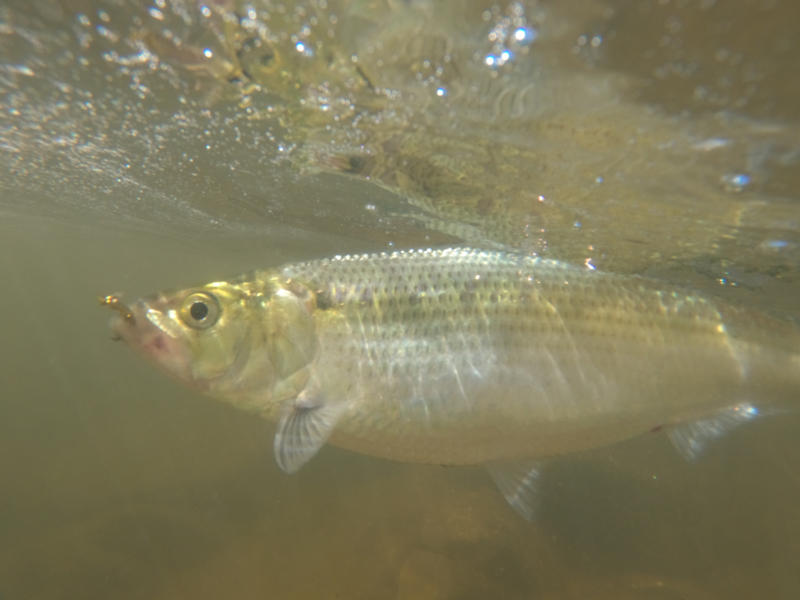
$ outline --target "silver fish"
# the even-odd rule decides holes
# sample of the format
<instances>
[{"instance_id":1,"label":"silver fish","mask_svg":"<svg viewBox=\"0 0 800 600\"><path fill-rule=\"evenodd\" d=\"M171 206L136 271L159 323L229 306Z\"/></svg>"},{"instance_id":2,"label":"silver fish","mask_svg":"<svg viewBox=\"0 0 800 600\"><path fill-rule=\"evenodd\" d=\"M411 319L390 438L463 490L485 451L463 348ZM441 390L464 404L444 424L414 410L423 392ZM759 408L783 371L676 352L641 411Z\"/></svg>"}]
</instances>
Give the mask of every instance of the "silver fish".
<instances>
[{"instance_id":1,"label":"silver fish","mask_svg":"<svg viewBox=\"0 0 800 600\"><path fill-rule=\"evenodd\" d=\"M187 386L279 423L274 445L278 465L286 472L296 472L328 441L351 450L395 460L446 465L486 465L510 504L527 519L533 515L540 459L608 445L663 426L682 455L694 460L708 441L760 414L753 402L771 406L800 397L800 337L796 325L642 278L608 274L529 256L457 248L342 257L291 265L140 300L128 307L111 295L103 301L120 313L111 323L116 335L158 367Z\"/></svg>"}]
</instances>

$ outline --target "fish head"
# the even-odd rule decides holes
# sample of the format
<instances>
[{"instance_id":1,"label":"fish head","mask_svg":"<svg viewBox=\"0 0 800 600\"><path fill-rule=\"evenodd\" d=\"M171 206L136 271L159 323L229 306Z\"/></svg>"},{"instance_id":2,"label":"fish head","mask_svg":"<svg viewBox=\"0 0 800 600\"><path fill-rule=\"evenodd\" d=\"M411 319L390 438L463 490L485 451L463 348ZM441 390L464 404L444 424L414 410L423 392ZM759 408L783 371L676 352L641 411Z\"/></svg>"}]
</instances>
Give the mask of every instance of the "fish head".
<instances>
[{"instance_id":1,"label":"fish head","mask_svg":"<svg viewBox=\"0 0 800 600\"><path fill-rule=\"evenodd\" d=\"M308 292L303 288L282 286L274 281L217 282L180 291L165 292L124 305L114 296L107 296L102 302L118 312L111 322L115 337L122 340L152 364L191 389L213 396L247 410L260 413L274 407L276 402L297 394L305 384L317 350L317 341Z\"/></svg>"}]
</instances>

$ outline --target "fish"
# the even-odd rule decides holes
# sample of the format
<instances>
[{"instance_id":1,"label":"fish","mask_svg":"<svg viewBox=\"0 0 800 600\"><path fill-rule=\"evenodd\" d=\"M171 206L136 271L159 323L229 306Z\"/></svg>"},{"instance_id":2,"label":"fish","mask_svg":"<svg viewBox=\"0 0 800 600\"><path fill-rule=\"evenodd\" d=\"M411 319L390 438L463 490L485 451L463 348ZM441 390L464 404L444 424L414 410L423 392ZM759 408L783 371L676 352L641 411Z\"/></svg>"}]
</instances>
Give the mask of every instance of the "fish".
<instances>
[{"instance_id":1,"label":"fish","mask_svg":"<svg viewBox=\"0 0 800 600\"><path fill-rule=\"evenodd\" d=\"M288 474L296 472L327 443L381 458L434 465L485 465L511 506L527 520L535 515L542 462L551 457L607 446L649 431L665 430L680 454L695 461L709 442L740 425L796 401L800 393L800 336L796 324L644 277L609 273L533 256L464 247L343 256L254 271L232 279L160 294L126 305L115 295L102 299L117 314L110 323L115 336L185 386L277 423L273 449L279 467Z\"/></svg>"}]
</instances>

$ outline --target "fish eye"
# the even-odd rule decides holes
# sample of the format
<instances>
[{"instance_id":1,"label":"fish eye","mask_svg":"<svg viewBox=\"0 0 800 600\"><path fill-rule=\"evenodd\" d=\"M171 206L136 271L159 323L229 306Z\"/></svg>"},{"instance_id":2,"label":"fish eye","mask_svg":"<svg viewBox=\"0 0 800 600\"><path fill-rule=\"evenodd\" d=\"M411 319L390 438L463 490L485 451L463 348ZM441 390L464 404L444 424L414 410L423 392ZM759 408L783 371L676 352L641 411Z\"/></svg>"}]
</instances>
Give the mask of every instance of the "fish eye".
<instances>
[{"instance_id":1,"label":"fish eye","mask_svg":"<svg viewBox=\"0 0 800 600\"><path fill-rule=\"evenodd\" d=\"M221 313L221 309L218 301L214 295L206 292L197 292L188 296L183 302L181 309L181 316L185 323L191 327L198 329L204 329L213 326L218 320Z\"/></svg>"}]
</instances>

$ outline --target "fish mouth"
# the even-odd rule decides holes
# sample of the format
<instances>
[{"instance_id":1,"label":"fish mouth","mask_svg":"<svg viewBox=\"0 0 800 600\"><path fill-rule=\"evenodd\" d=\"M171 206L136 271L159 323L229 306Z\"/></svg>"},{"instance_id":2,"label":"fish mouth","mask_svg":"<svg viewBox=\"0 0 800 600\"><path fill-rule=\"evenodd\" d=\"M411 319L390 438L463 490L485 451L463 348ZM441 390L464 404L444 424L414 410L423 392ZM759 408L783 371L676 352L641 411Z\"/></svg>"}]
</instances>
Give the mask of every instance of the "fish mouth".
<instances>
[{"instance_id":1,"label":"fish mouth","mask_svg":"<svg viewBox=\"0 0 800 600\"><path fill-rule=\"evenodd\" d=\"M121 300L117 295L107 295L99 298L100 304L106 306L119 313L119 317L112 319L111 326L113 331L112 338L115 341L121 341L123 338L116 325L118 320L127 323L131 326L136 326L136 319L131 309L125 304Z\"/></svg>"},{"instance_id":2,"label":"fish mouth","mask_svg":"<svg viewBox=\"0 0 800 600\"><path fill-rule=\"evenodd\" d=\"M146 351L148 342L157 335L158 331L146 318L148 307L141 299L130 305L123 303L118 296L110 295L100 298L101 304L108 307L116 313L110 320L109 325L112 331L112 339L116 341L122 341L144 355L149 353Z\"/></svg>"},{"instance_id":3,"label":"fish mouth","mask_svg":"<svg viewBox=\"0 0 800 600\"><path fill-rule=\"evenodd\" d=\"M110 308L118 314L113 316L109 324L112 330L112 340L122 341L159 369L181 382L191 387L202 387L201 382L195 381L192 371L191 361L187 351L185 341L161 327L154 317L162 315L160 311L154 309L142 299L130 305L124 303L116 296L111 295L100 298L101 304Z\"/></svg>"}]
</instances>

